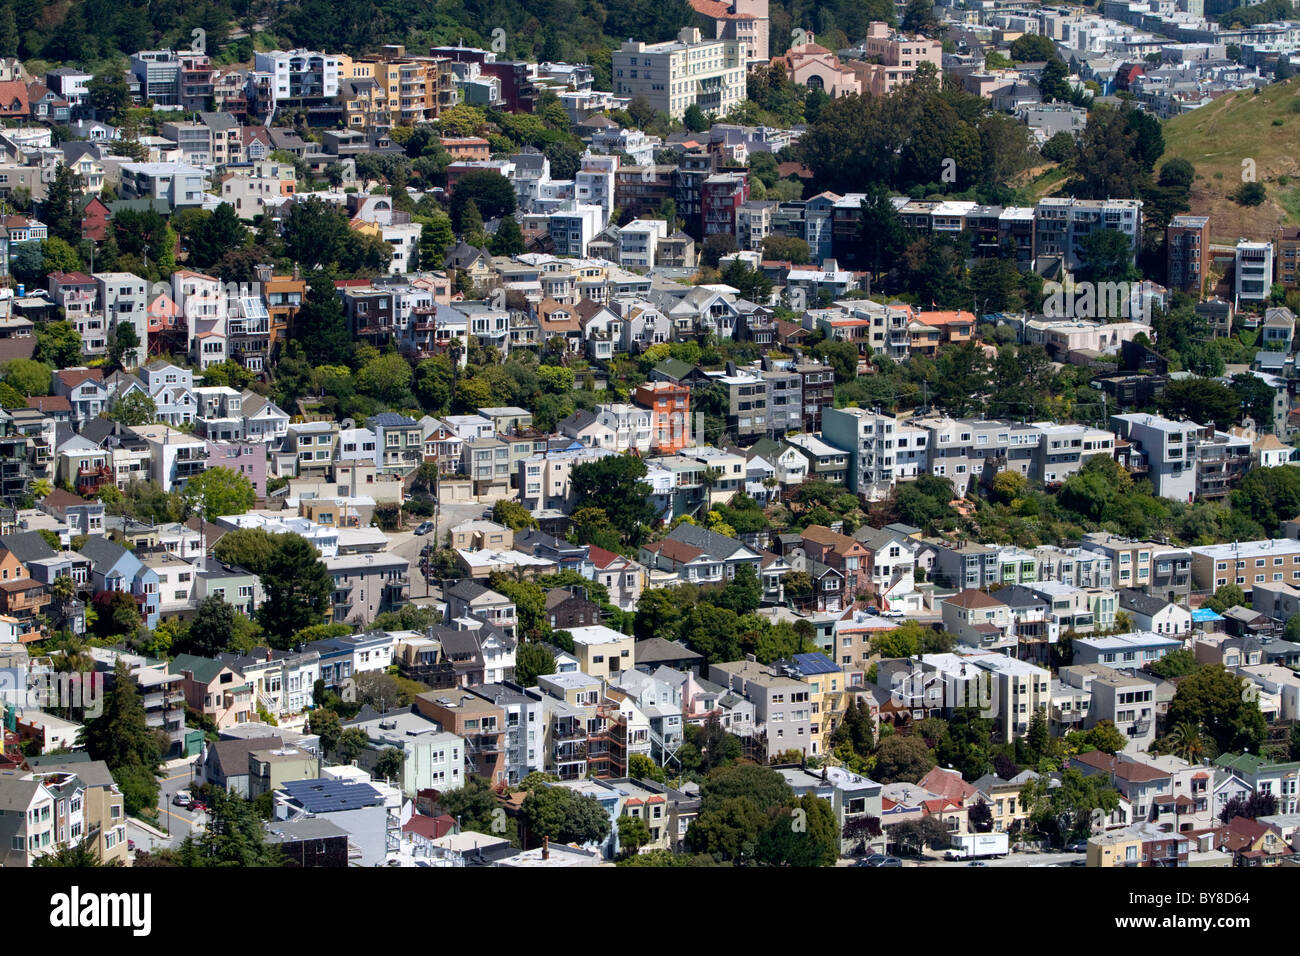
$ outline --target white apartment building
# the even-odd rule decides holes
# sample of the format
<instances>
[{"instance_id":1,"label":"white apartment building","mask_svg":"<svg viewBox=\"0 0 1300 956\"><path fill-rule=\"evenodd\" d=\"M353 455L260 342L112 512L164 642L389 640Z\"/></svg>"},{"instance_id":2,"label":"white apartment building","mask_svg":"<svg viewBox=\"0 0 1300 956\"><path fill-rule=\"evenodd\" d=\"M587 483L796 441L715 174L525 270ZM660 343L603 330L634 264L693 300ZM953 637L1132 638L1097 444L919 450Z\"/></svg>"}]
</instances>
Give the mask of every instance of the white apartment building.
<instances>
[{"instance_id":1,"label":"white apartment building","mask_svg":"<svg viewBox=\"0 0 1300 956\"><path fill-rule=\"evenodd\" d=\"M332 100L338 96L340 78L343 67L342 58L315 51L298 49L289 51L255 52L253 72L250 76L250 82L257 94L259 101L272 108L284 101Z\"/></svg>"},{"instance_id":2,"label":"white apartment building","mask_svg":"<svg viewBox=\"0 0 1300 956\"><path fill-rule=\"evenodd\" d=\"M128 368L145 359L148 345L148 284L145 279L128 272L106 272L93 275L98 288L99 301L109 328L121 323L129 323L134 326L139 345L134 355L125 357L124 364Z\"/></svg>"},{"instance_id":3,"label":"white apartment building","mask_svg":"<svg viewBox=\"0 0 1300 956\"><path fill-rule=\"evenodd\" d=\"M698 28L684 27L675 40L652 44L629 40L611 55L615 95L631 97L644 96L656 110L666 112L675 119L682 119L688 107L694 104L705 112L722 116L746 99L746 44L735 40L704 40Z\"/></svg>"},{"instance_id":4,"label":"white apartment building","mask_svg":"<svg viewBox=\"0 0 1300 956\"><path fill-rule=\"evenodd\" d=\"M1274 277L1274 248L1272 242L1252 242L1241 238L1236 245L1234 261L1234 296L1237 301L1260 302L1267 300L1270 294Z\"/></svg>"}]
</instances>

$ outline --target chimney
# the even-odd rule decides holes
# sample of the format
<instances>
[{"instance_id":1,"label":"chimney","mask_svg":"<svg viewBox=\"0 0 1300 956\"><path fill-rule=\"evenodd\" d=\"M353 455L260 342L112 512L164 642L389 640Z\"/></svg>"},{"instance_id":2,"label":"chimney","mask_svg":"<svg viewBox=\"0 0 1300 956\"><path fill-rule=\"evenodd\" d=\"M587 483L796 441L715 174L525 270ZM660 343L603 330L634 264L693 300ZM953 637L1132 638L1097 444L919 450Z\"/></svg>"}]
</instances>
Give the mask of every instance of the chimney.
<instances>
[{"instance_id":1,"label":"chimney","mask_svg":"<svg viewBox=\"0 0 1300 956\"><path fill-rule=\"evenodd\" d=\"M542 860L549 860L550 856L549 845L549 836L543 836L542 853Z\"/></svg>"}]
</instances>

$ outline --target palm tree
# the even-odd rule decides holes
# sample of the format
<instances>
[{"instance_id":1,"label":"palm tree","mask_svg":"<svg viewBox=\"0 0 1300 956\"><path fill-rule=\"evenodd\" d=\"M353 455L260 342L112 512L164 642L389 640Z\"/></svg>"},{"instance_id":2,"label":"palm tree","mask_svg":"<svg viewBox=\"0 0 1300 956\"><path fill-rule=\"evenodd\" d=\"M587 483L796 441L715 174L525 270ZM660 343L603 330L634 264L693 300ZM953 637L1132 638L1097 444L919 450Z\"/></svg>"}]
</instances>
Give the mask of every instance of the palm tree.
<instances>
[{"instance_id":1,"label":"palm tree","mask_svg":"<svg viewBox=\"0 0 1300 956\"><path fill-rule=\"evenodd\" d=\"M66 616L67 606L75 596L76 590L75 583L69 575L58 575L50 585L50 594L58 606L60 624Z\"/></svg>"},{"instance_id":2,"label":"palm tree","mask_svg":"<svg viewBox=\"0 0 1300 956\"><path fill-rule=\"evenodd\" d=\"M1174 727L1167 736L1170 747L1170 753L1190 763L1199 763L1202 758L1210 755L1207 751L1208 742L1200 724L1190 721L1183 721Z\"/></svg>"},{"instance_id":3,"label":"palm tree","mask_svg":"<svg viewBox=\"0 0 1300 956\"><path fill-rule=\"evenodd\" d=\"M52 492L53 486L50 480L45 478L41 478L34 481L32 485L32 491L33 497L39 500L44 498Z\"/></svg>"}]
</instances>

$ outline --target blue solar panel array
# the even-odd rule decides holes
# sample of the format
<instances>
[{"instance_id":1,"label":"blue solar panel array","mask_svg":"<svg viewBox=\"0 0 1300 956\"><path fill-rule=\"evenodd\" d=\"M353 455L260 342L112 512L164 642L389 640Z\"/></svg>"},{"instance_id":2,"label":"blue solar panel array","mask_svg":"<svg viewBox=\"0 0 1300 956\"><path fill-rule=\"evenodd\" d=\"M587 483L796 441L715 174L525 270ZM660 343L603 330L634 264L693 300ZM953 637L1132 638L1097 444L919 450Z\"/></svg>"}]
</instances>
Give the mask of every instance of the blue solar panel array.
<instances>
[{"instance_id":1,"label":"blue solar panel array","mask_svg":"<svg viewBox=\"0 0 1300 956\"><path fill-rule=\"evenodd\" d=\"M824 653L800 653L792 656L801 673L805 675L839 673L839 668Z\"/></svg>"},{"instance_id":2,"label":"blue solar panel array","mask_svg":"<svg viewBox=\"0 0 1300 956\"><path fill-rule=\"evenodd\" d=\"M380 793L368 784L325 779L287 781L281 789L300 804L307 813L321 813L343 811L381 804L383 799Z\"/></svg>"}]
</instances>

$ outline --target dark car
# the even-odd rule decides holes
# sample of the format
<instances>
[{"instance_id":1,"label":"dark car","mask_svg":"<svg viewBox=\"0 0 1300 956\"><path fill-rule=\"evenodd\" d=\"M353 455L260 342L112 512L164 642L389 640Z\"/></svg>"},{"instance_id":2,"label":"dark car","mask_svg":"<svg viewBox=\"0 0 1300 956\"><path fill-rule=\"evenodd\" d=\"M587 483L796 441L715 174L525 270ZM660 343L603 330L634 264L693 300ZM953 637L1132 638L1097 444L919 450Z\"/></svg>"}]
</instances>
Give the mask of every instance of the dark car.
<instances>
[{"instance_id":1,"label":"dark car","mask_svg":"<svg viewBox=\"0 0 1300 956\"><path fill-rule=\"evenodd\" d=\"M1087 849L1087 842L1077 841L1067 845L1065 848L1067 852L1076 853L1085 853Z\"/></svg>"},{"instance_id":2,"label":"dark car","mask_svg":"<svg viewBox=\"0 0 1300 956\"><path fill-rule=\"evenodd\" d=\"M876 853L868 856L852 865L859 867L875 867L880 866L887 857L882 854Z\"/></svg>"},{"instance_id":3,"label":"dark car","mask_svg":"<svg viewBox=\"0 0 1300 956\"><path fill-rule=\"evenodd\" d=\"M418 536L423 536L433 531L434 527L433 523L428 521L424 521L414 530L414 534Z\"/></svg>"},{"instance_id":4,"label":"dark car","mask_svg":"<svg viewBox=\"0 0 1300 956\"><path fill-rule=\"evenodd\" d=\"M903 865L901 860L895 857L887 857L878 865L882 867L900 867Z\"/></svg>"},{"instance_id":5,"label":"dark car","mask_svg":"<svg viewBox=\"0 0 1300 956\"><path fill-rule=\"evenodd\" d=\"M972 860L967 865L971 867L988 867L988 862L981 860Z\"/></svg>"}]
</instances>

